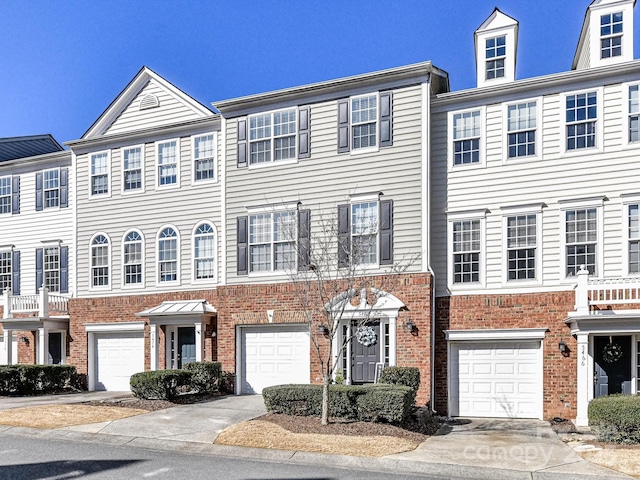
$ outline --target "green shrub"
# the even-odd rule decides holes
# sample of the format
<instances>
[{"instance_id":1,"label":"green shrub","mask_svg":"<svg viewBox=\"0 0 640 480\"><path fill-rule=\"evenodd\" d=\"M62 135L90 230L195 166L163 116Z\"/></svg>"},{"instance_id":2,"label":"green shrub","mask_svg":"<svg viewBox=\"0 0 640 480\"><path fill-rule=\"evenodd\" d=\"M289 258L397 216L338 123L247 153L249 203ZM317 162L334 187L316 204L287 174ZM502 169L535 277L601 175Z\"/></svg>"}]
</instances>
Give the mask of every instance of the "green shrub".
<instances>
[{"instance_id":1,"label":"green shrub","mask_svg":"<svg viewBox=\"0 0 640 480\"><path fill-rule=\"evenodd\" d=\"M329 385L329 417L370 422L374 421L400 424L411 414L412 405L412 390L406 386L396 385ZM303 416L321 416L322 408L322 385L281 385L264 388L262 392L266 407L269 412Z\"/></svg>"},{"instance_id":2,"label":"green shrub","mask_svg":"<svg viewBox=\"0 0 640 480\"><path fill-rule=\"evenodd\" d=\"M137 373L131 376L130 381L131 390L134 396L145 399L151 399L174 400L178 395L178 391L181 387L190 386L191 378L191 372L184 370L157 370Z\"/></svg>"},{"instance_id":3,"label":"green shrub","mask_svg":"<svg viewBox=\"0 0 640 480\"><path fill-rule=\"evenodd\" d=\"M418 368L414 367L385 367L382 372L379 381L382 384L403 385L411 388L413 392L412 399L412 404L415 404L415 397L420 384L420 372Z\"/></svg>"},{"instance_id":4,"label":"green shrub","mask_svg":"<svg viewBox=\"0 0 640 480\"><path fill-rule=\"evenodd\" d=\"M596 434L599 441L626 444L640 444L640 396L622 395L618 394L596 398L589 403L588 412L589 424L593 429Z\"/></svg>"},{"instance_id":5,"label":"green shrub","mask_svg":"<svg viewBox=\"0 0 640 480\"><path fill-rule=\"evenodd\" d=\"M220 380L219 389L221 393L225 393L232 394L235 392L235 373L231 372L223 372Z\"/></svg>"},{"instance_id":6,"label":"green shrub","mask_svg":"<svg viewBox=\"0 0 640 480\"><path fill-rule=\"evenodd\" d=\"M21 365L12 365L0 366L0 394L9 395L31 395L53 393L62 391L66 389L77 388L80 379L74 366L62 365Z\"/></svg>"},{"instance_id":7,"label":"green shrub","mask_svg":"<svg viewBox=\"0 0 640 480\"><path fill-rule=\"evenodd\" d=\"M220 362L191 362L184 365L183 369L191 372L191 386L194 391L198 393L215 393L219 391L220 382L222 377L222 367Z\"/></svg>"}]
</instances>

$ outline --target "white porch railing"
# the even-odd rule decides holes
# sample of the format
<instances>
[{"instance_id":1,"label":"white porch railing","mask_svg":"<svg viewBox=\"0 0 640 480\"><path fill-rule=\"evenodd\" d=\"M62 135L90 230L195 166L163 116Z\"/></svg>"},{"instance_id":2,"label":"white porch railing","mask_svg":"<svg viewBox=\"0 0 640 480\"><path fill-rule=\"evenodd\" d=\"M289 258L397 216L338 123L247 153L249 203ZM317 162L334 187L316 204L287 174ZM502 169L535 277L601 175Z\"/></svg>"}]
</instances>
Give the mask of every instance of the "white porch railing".
<instances>
[{"instance_id":1,"label":"white porch railing","mask_svg":"<svg viewBox=\"0 0 640 480\"><path fill-rule=\"evenodd\" d=\"M50 313L68 314L68 297L57 294L50 294L47 288L43 287L38 294L32 295L12 295L11 290L6 290L3 294L3 309L4 307L3 319L13 318L13 313L26 314L31 314L35 313L40 317L45 318L49 317Z\"/></svg>"},{"instance_id":2,"label":"white porch railing","mask_svg":"<svg viewBox=\"0 0 640 480\"><path fill-rule=\"evenodd\" d=\"M580 270L577 274L578 282L575 292L575 311L580 315L589 314L591 306L633 304L640 304L640 277L630 278L598 279L589 279L587 270L582 265Z\"/></svg>"}]
</instances>

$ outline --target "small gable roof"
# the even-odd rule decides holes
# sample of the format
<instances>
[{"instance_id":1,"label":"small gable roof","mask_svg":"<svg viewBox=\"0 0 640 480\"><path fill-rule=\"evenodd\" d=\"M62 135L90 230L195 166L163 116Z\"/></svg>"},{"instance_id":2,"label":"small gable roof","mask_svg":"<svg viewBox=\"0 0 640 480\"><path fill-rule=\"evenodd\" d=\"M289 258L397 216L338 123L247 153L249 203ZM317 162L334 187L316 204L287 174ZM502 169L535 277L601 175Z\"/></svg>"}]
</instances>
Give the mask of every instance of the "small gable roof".
<instances>
[{"instance_id":1,"label":"small gable roof","mask_svg":"<svg viewBox=\"0 0 640 480\"><path fill-rule=\"evenodd\" d=\"M0 162L50 153L62 151L63 147L49 134L43 134L41 135L24 136L16 137L0 138Z\"/></svg>"},{"instance_id":2,"label":"small gable roof","mask_svg":"<svg viewBox=\"0 0 640 480\"><path fill-rule=\"evenodd\" d=\"M144 66L83 135L81 138L86 139L97 137L105 134L114 123L136 99L150 82L153 82L180 104L181 108L185 109L195 119L205 118L216 115L213 111L206 106L202 104L150 69Z\"/></svg>"},{"instance_id":3,"label":"small gable roof","mask_svg":"<svg viewBox=\"0 0 640 480\"><path fill-rule=\"evenodd\" d=\"M477 42L478 34L486 31L499 29L503 28L514 27L516 32L515 39L516 44L514 46L515 51L517 51L517 43L519 23L517 20L504 13L496 7L486 20L484 20L474 33L474 48L477 53Z\"/></svg>"}]
</instances>

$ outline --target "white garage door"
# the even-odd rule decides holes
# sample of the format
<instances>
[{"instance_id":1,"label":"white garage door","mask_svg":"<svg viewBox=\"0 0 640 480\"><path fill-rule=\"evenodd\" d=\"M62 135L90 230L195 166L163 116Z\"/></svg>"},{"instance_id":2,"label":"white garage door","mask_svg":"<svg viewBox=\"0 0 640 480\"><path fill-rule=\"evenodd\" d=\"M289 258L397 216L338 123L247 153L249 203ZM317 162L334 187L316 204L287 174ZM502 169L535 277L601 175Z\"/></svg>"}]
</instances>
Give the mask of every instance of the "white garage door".
<instances>
[{"instance_id":1,"label":"white garage door","mask_svg":"<svg viewBox=\"0 0 640 480\"><path fill-rule=\"evenodd\" d=\"M451 353L451 416L523 418L542 418L542 350L540 341L504 341L489 343L470 343L452 344Z\"/></svg>"},{"instance_id":2,"label":"white garage door","mask_svg":"<svg viewBox=\"0 0 640 480\"><path fill-rule=\"evenodd\" d=\"M132 374L144 371L144 332L124 332L120 333L95 333L96 377L96 390L126 391L130 390L129 379Z\"/></svg>"},{"instance_id":3,"label":"white garage door","mask_svg":"<svg viewBox=\"0 0 640 480\"><path fill-rule=\"evenodd\" d=\"M274 385L292 383L306 384L310 382L310 340L307 326L267 326L265 327L246 327L241 329L242 393L261 393L263 388Z\"/></svg>"}]
</instances>

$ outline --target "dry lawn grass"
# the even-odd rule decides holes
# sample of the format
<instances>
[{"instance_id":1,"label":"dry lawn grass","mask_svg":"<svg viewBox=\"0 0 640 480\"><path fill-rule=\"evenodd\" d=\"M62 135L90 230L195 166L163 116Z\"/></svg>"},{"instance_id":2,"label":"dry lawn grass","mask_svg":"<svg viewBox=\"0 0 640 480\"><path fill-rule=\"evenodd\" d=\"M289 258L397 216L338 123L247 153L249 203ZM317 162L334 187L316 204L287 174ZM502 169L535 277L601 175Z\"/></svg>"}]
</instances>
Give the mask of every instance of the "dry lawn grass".
<instances>
[{"instance_id":1,"label":"dry lawn grass","mask_svg":"<svg viewBox=\"0 0 640 480\"><path fill-rule=\"evenodd\" d=\"M617 446L611 447L607 446L602 450L579 452L584 459L596 464L627 474L636 478L640 478L640 446L633 447Z\"/></svg>"},{"instance_id":2,"label":"dry lawn grass","mask_svg":"<svg viewBox=\"0 0 640 480\"><path fill-rule=\"evenodd\" d=\"M86 424L110 421L133 416L147 412L147 410L117 407L72 404L68 405L52 405L28 407L8 410L0 411L0 424L14 426L50 429Z\"/></svg>"},{"instance_id":3,"label":"dry lawn grass","mask_svg":"<svg viewBox=\"0 0 640 480\"><path fill-rule=\"evenodd\" d=\"M333 435L306 433L293 433L269 421L257 420L252 420L226 428L218 437L214 443L219 444L260 448L267 448L333 454L374 457L378 457L413 450L418 446L417 442L402 438L387 436L365 436Z\"/></svg>"}]
</instances>

